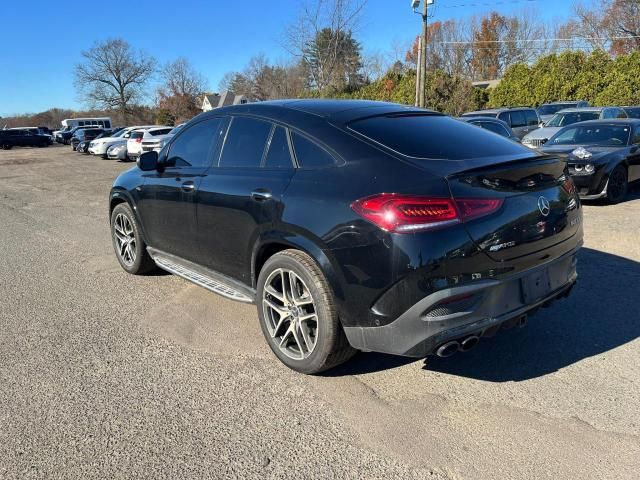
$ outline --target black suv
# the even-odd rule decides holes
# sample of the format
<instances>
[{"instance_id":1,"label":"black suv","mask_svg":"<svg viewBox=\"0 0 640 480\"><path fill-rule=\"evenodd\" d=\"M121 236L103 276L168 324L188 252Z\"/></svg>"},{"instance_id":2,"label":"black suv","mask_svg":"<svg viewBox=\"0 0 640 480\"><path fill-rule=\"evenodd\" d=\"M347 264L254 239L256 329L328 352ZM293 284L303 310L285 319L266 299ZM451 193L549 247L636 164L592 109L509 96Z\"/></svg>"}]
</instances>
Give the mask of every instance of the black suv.
<instances>
[{"instance_id":1,"label":"black suv","mask_svg":"<svg viewBox=\"0 0 640 480\"><path fill-rule=\"evenodd\" d=\"M144 152L135 167L117 177L110 194L109 211L113 244L118 261L128 273L141 274L159 267L231 299L256 304L261 327L271 349L280 360L293 369L307 373L321 372L348 359L357 349L418 357L434 354L445 356L472 348L482 336L490 336L504 325L523 324L528 313L568 293L576 280L576 252L582 243L582 209L562 159L541 155L505 138L437 113L389 103L359 101L293 100L231 106L204 113L189 122L160 152Z\"/></svg>"},{"instance_id":2,"label":"black suv","mask_svg":"<svg viewBox=\"0 0 640 480\"><path fill-rule=\"evenodd\" d=\"M19 146L46 147L50 144L50 140L48 136L39 134L35 134L27 130L17 129L6 129L4 130L0 130L0 148L7 150Z\"/></svg>"}]
</instances>

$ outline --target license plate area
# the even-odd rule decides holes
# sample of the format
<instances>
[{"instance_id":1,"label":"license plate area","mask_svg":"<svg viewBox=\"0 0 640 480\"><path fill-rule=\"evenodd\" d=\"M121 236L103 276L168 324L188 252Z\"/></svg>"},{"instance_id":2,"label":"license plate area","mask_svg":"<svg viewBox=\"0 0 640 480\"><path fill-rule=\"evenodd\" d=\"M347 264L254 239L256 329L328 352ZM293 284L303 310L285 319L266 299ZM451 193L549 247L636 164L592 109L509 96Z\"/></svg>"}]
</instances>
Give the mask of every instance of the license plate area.
<instances>
[{"instance_id":1,"label":"license plate area","mask_svg":"<svg viewBox=\"0 0 640 480\"><path fill-rule=\"evenodd\" d=\"M521 278L521 287L523 303L526 304L530 304L542 299L548 295L553 290L551 283L549 270L545 268L525 277Z\"/></svg>"}]
</instances>

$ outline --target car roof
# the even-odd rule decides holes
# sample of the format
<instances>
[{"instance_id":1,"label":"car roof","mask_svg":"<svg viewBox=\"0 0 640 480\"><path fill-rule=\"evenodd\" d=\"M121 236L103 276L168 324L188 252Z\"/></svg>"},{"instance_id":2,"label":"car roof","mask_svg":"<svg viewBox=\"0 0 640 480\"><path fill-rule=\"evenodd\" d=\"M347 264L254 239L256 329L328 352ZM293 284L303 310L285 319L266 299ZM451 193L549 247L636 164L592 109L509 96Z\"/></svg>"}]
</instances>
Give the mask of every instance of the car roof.
<instances>
[{"instance_id":1,"label":"car roof","mask_svg":"<svg viewBox=\"0 0 640 480\"><path fill-rule=\"evenodd\" d=\"M485 114L497 114L504 111L516 110L529 109L534 110L534 107L522 106L515 106L511 107L506 107L486 109L466 112L462 115Z\"/></svg>"},{"instance_id":2,"label":"car roof","mask_svg":"<svg viewBox=\"0 0 640 480\"><path fill-rule=\"evenodd\" d=\"M317 99L296 99L292 100L277 100L236 105L219 108L199 115L214 116L221 114L249 114L262 115L273 118L277 118L283 115L290 116L310 116L322 118L335 123L348 123L354 120L373 116L393 114L420 114L443 115L435 111L387 102L363 100Z\"/></svg>"},{"instance_id":3,"label":"car roof","mask_svg":"<svg viewBox=\"0 0 640 480\"><path fill-rule=\"evenodd\" d=\"M508 123L502 120L492 117L459 117L458 119L465 122L469 123L476 122L490 122L499 124L504 126L510 129L510 127Z\"/></svg>"},{"instance_id":4,"label":"car roof","mask_svg":"<svg viewBox=\"0 0 640 480\"><path fill-rule=\"evenodd\" d=\"M563 109L555 113L572 113L593 112L601 112L606 108L620 108L618 107L578 107L574 108L569 108Z\"/></svg>"}]
</instances>

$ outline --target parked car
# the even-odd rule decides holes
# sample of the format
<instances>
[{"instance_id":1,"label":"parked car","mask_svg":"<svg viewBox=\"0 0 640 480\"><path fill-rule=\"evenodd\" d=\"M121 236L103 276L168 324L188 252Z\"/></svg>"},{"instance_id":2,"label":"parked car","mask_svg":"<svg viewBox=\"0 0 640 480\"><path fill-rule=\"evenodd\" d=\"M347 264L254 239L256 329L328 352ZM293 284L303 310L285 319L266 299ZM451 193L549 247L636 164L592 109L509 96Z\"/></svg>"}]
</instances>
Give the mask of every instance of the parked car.
<instances>
[{"instance_id":1,"label":"parked car","mask_svg":"<svg viewBox=\"0 0 640 480\"><path fill-rule=\"evenodd\" d=\"M586 108L575 108L563 110L557 113L541 128L533 131L525 136L522 140L523 145L533 148L538 148L543 145L556 133L562 128L577 122L601 119L625 118L626 114L622 108L616 107L590 107Z\"/></svg>"},{"instance_id":2,"label":"parked car","mask_svg":"<svg viewBox=\"0 0 640 480\"><path fill-rule=\"evenodd\" d=\"M48 141L49 145L53 143L53 137L49 134L47 130L42 127L15 127L10 129L15 130L20 130L29 132L34 135L41 135L45 137Z\"/></svg>"},{"instance_id":3,"label":"parked car","mask_svg":"<svg viewBox=\"0 0 640 480\"><path fill-rule=\"evenodd\" d=\"M76 148L76 151L80 153L89 154L89 148L90 144L93 139L89 140L85 140L79 143ZM117 128L113 130L106 130L94 138L97 139L109 137L117 133L122 128Z\"/></svg>"},{"instance_id":4,"label":"parked car","mask_svg":"<svg viewBox=\"0 0 640 480\"><path fill-rule=\"evenodd\" d=\"M33 133L27 130L17 129L6 129L4 130L0 130L0 147L5 150L20 146L43 147L47 147L49 144L49 140L47 136Z\"/></svg>"},{"instance_id":5,"label":"parked car","mask_svg":"<svg viewBox=\"0 0 640 480\"><path fill-rule=\"evenodd\" d=\"M177 134L184 125L184 123L176 126L167 133L165 134L157 135L146 138L143 137L141 144L142 153L150 151L160 151L173 135Z\"/></svg>"},{"instance_id":6,"label":"parked car","mask_svg":"<svg viewBox=\"0 0 640 480\"><path fill-rule=\"evenodd\" d=\"M504 137L508 138L514 141L520 142L520 140L513 132L507 123L496 118L484 117L467 117L459 119L473 125L486 129Z\"/></svg>"},{"instance_id":7,"label":"parked car","mask_svg":"<svg viewBox=\"0 0 640 480\"><path fill-rule=\"evenodd\" d=\"M533 130L539 128L541 122L536 110L529 107L512 107L510 108L504 108L488 109L464 113L462 117L466 118L471 117L485 117L496 118L505 122L509 125L515 135L521 139L528 133Z\"/></svg>"},{"instance_id":8,"label":"parked car","mask_svg":"<svg viewBox=\"0 0 640 480\"><path fill-rule=\"evenodd\" d=\"M552 118L554 114L558 113L559 111L571 108L582 108L590 106L588 102L583 100L579 100L577 101L560 101L542 104L541 106L537 108L538 113L543 123L545 123Z\"/></svg>"},{"instance_id":9,"label":"parked car","mask_svg":"<svg viewBox=\"0 0 640 480\"><path fill-rule=\"evenodd\" d=\"M497 135L440 114L401 105L365 101L297 100L230 106L204 113L189 122L160 152L143 153L135 167L116 178L110 194L109 209L113 246L123 270L138 275L159 267L234 300L256 303L261 327L272 352L286 365L300 372L316 373L348 360L356 349L420 357L433 353L445 357L472 348L482 336L494 333L503 325L524 324L527 313L568 294L576 279L576 252L582 243L582 209L562 159L543 156Z\"/></svg>"},{"instance_id":10,"label":"parked car","mask_svg":"<svg viewBox=\"0 0 640 480\"><path fill-rule=\"evenodd\" d=\"M97 126L89 126L83 127L77 126L65 131L61 131L56 134L56 141L65 145L71 145L71 140L77 131L87 128L92 128L96 129L101 127Z\"/></svg>"},{"instance_id":11,"label":"parked car","mask_svg":"<svg viewBox=\"0 0 640 480\"><path fill-rule=\"evenodd\" d=\"M629 118L633 118L640 119L640 106L624 106L626 107L622 107Z\"/></svg>"},{"instance_id":12,"label":"parked car","mask_svg":"<svg viewBox=\"0 0 640 480\"><path fill-rule=\"evenodd\" d=\"M124 143L118 143L111 146L107 149L107 158L111 160L127 161L129 158L127 154L127 146L126 142Z\"/></svg>"},{"instance_id":13,"label":"parked car","mask_svg":"<svg viewBox=\"0 0 640 480\"><path fill-rule=\"evenodd\" d=\"M628 183L640 180L640 119L613 119L582 122L564 128L555 134L540 150L545 153L566 158L569 173L572 177L582 199L595 199L604 198L609 203L618 203L625 198L628 188Z\"/></svg>"},{"instance_id":14,"label":"parked car","mask_svg":"<svg viewBox=\"0 0 640 480\"><path fill-rule=\"evenodd\" d=\"M69 141L74 151L79 143L87 140L90 141L96 138L100 135L106 131L102 128L82 128L77 130Z\"/></svg>"},{"instance_id":15,"label":"parked car","mask_svg":"<svg viewBox=\"0 0 640 480\"><path fill-rule=\"evenodd\" d=\"M143 140L152 138L156 136L165 135L169 133L173 127L161 126L156 127L138 129L132 132L127 142L127 154L129 159L135 160L142 154L142 144Z\"/></svg>"},{"instance_id":16,"label":"parked car","mask_svg":"<svg viewBox=\"0 0 640 480\"><path fill-rule=\"evenodd\" d=\"M132 131L142 128L151 128L154 126L131 126L122 129L118 132L110 137L103 138L92 141L89 148L89 152L94 155L99 155L106 159L107 157L107 150L112 146L118 144L126 144L127 141Z\"/></svg>"}]
</instances>

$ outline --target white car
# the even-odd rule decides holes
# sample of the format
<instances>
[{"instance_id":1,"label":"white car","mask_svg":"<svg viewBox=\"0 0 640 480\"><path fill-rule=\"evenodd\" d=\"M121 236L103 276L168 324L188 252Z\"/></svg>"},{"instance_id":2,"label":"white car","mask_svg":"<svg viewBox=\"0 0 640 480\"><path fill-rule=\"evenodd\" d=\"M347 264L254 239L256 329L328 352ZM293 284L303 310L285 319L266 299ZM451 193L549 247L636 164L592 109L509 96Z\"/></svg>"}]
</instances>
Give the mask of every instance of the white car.
<instances>
[{"instance_id":1,"label":"white car","mask_svg":"<svg viewBox=\"0 0 640 480\"><path fill-rule=\"evenodd\" d=\"M118 143L111 146L107 149L107 158L113 160L117 160L124 161L128 159L127 152L127 143Z\"/></svg>"},{"instance_id":2,"label":"white car","mask_svg":"<svg viewBox=\"0 0 640 480\"><path fill-rule=\"evenodd\" d=\"M88 150L90 154L103 156L103 158L107 158L107 151L109 147L118 144L125 144L130 136L132 131L142 128L152 128L155 126L131 126L133 127L128 127L121 130L114 136L97 139L91 142Z\"/></svg>"},{"instance_id":3,"label":"white car","mask_svg":"<svg viewBox=\"0 0 640 480\"><path fill-rule=\"evenodd\" d=\"M162 126L158 126L149 128L147 127L137 129L132 132L127 141L127 153L130 159L133 160L137 159L143 152L142 145L143 140L151 139L157 136L168 134L172 129L172 127Z\"/></svg>"},{"instance_id":4,"label":"white car","mask_svg":"<svg viewBox=\"0 0 640 480\"><path fill-rule=\"evenodd\" d=\"M141 146L142 153L151 151L155 151L159 152L166 144L185 124L184 123L176 126L167 133L159 135L153 135L148 138L146 134L142 139Z\"/></svg>"}]
</instances>

